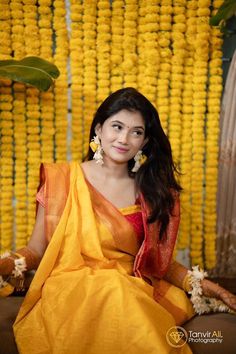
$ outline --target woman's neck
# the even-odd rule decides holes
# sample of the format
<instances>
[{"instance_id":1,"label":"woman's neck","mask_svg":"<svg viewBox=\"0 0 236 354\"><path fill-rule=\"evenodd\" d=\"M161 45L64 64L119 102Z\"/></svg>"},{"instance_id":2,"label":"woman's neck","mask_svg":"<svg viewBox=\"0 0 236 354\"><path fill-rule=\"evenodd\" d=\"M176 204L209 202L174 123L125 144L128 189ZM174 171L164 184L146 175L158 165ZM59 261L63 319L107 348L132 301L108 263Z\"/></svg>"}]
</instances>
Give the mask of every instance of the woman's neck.
<instances>
[{"instance_id":1,"label":"woman's neck","mask_svg":"<svg viewBox=\"0 0 236 354\"><path fill-rule=\"evenodd\" d=\"M103 174L104 178L117 179L126 178L129 176L128 171L128 165L129 164L125 163L118 164L112 161L104 159L104 164L102 165L98 165L94 160L95 165L97 165L97 171Z\"/></svg>"}]
</instances>

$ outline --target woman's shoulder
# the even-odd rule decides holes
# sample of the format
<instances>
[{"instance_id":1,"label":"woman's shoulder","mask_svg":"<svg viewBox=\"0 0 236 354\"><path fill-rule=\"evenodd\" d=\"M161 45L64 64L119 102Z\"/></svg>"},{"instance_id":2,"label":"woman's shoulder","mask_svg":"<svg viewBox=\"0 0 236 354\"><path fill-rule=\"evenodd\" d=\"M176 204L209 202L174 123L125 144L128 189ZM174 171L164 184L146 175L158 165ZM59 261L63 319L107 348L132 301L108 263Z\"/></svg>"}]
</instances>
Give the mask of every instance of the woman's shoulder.
<instances>
[{"instance_id":1,"label":"woman's shoulder","mask_svg":"<svg viewBox=\"0 0 236 354\"><path fill-rule=\"evenodd\" d=\"M84 176L88 178L88 179L96 173L96 169L94 167L94 160L88 160L90 161L85 161L80 164L80 166L83 172Z\"/></svg>"},{"instance_id":2,"label":"woman's shoulder","mask_svg":"<svg viewBox=\"0 0 236 354\"><path fill-rule=\"evenodd\" d=\"M40 175L41 183L47 179L48 180L56 181L61 178L66 179L69 177L71 168L71 163L67 162L63 162L57 163L59 162L54 162L50 163L46 162L47 163L42 163L40 167Z\"/></svg>"}]
</instances>

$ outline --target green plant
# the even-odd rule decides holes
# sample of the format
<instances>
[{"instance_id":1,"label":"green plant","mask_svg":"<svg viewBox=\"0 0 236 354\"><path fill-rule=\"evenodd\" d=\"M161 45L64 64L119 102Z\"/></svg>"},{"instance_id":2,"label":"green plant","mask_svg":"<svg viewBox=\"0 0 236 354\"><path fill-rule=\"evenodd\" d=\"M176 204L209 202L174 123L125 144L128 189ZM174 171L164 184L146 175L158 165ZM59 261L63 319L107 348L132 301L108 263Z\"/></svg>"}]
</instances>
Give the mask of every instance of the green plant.
<instances>
[{"instance_id":1,"label":"green plant","mask_svg":"<svg viewBox=\"0 0 236 354\"><path fill-rule=\"evenodd\" d=\"M0 60L0 77L5 78L11 79L11 80L31 85L37 88L41 91L47 91L52 85L54 81L60 74L58 68L53 64L43 59L38 57L30 56L31 57L26 57L21 60L16 60L12 59L8 60Z\"/></svg>"},{"instance_id":2,"label":"green plant","mask_svg":"<svg viewBox=\"0 0 236 354\"><path fill-rule=\"evenodd\" d=\"M227 28L227 24L230 19L236 14L236 0L225 0L218 10L216 14L210 18L210 25L215 26L220 26L221 31L226 34L229 34L229 32Z\"/></svg>"}]
</instances>

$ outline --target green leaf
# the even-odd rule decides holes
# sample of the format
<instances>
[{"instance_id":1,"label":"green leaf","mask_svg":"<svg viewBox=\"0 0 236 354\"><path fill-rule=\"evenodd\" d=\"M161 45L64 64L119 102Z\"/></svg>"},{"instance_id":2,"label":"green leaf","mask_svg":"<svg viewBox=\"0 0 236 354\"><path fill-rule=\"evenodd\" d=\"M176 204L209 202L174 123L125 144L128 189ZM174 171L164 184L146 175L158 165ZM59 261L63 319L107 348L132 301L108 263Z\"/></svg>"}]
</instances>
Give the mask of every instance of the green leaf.
<instances>
[{"instance_id":1,"label":"green leaf","mask_svg":"<svg viewBox=\"0 0 236 354\"><path fill-rule=\"evenodd\" d=\"M236 1L234 0L225 0L223 4L220 7L215 15L210 18L210 25L214 26L218 26L222 20L226 21L227 20L233 16L236 12Z\"/></svg>"},{"instance_id":2,"label":"green leaf","mask_svg":"<svg viewBox=\"0 0 236 354\"><path fill-rule=\"evenodd\" d=\"M37 88L41 91L47 91L53 83L53 79L56 79L60 73L57 67L53 64L41 58L37 57L27 57L21 60L12 60L14 59L0 61L0 77L8 78L9 79L31 85Z\"/></svg>"}]
</instances>

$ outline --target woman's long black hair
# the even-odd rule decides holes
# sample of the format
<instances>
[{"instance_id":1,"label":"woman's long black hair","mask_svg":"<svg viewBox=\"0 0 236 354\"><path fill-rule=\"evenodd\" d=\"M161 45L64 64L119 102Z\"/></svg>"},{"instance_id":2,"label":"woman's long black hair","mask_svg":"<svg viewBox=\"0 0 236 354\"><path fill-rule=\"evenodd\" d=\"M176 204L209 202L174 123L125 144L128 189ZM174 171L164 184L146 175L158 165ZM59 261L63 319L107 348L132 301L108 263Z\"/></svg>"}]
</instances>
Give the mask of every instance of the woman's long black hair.
<instances>
[{"instance_id":1,"label":"woman's long black hair","mask_svg":"<svg viewBox=\"0 0 236 354\"><path fill-rule=\"evenodd\" d=\"M173 161L170 143L161 126L158 112L148 99L134 88L128 87L116 91L106 98L104 102L99 107L95 115L91 126L90 135L90 142L95 135L95 128L98 124L103 125L104 122L113 115L124 109L131 111L136 111L140 112L145 122L145 137L148 137L148 141L142 150L147 157L146 161L134 175L131 171L134 164L134 159L129 161L128 165L130 176L135 177L137 192L141 192L151 211L148 222L152 223L157 220L161 223L161 236L164 232L169 222L169 216L172 212L175 200L174 199L173 191L180 192L181 188L175 177L176 168ZM89 148L86 160L93 160L93 151Z\"/></svg>"}]
</instances>

